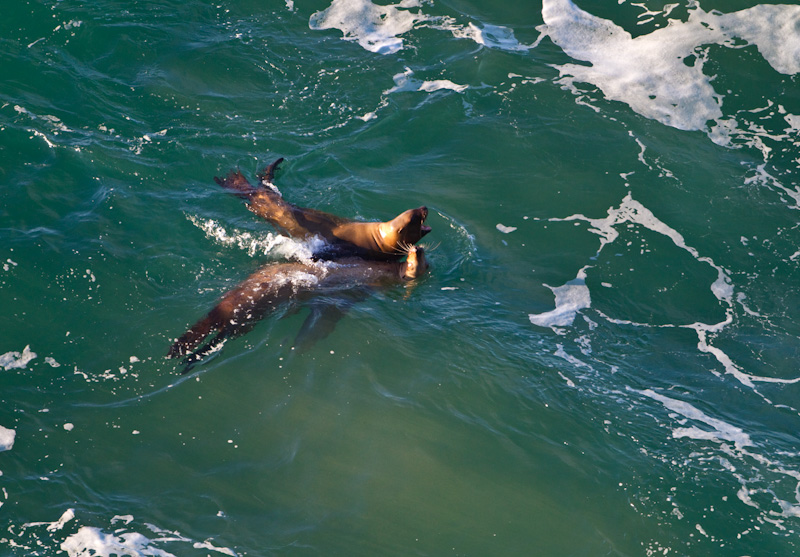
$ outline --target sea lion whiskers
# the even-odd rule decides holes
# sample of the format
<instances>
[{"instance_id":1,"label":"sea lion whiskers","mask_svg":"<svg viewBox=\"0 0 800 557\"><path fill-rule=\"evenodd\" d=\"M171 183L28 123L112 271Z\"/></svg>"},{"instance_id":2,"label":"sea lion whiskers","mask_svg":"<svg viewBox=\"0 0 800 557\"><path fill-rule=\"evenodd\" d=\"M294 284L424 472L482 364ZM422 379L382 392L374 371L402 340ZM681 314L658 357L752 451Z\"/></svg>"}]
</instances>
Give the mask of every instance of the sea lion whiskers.
<instances>
[{"instance_id":1,"label":"sea lion whiskers","mask_svg":"<svg viewBox=\"0 0 800 557\"><path fill-rule=\"evenodd\" d=\"M430 252L434 251L440 247L441 243L442 242L437 242L434 244L420 244L415 247L421 248L425 250L425 252Z\"/></svg>"},{"instance_id":2,"label":"sea lion whiskers","mask_svg":"<svg viewBox=\"0 0 800 557\"><path fill-rule=\"evenodd\" d=\"M408 255L408 254L414 246L413 245L403 241L398 241L396 245L393 249L393 253L396 253L402 255Z\"/></svg>"},{"instance_id":3,"label":"sea lion whiskers","mask_svg":"<svg viewBox=\"0 0 800 557\"><path fill-rule=\"evenodd\" d=\"M440 247L441 242L437 242L434 244L418 244L416 245L405 242L399 242L395 249L394 253L396 253L407 256L412 250L420 250L420 252L430 252L434 251Z\"/></svg>"}]
</instances>

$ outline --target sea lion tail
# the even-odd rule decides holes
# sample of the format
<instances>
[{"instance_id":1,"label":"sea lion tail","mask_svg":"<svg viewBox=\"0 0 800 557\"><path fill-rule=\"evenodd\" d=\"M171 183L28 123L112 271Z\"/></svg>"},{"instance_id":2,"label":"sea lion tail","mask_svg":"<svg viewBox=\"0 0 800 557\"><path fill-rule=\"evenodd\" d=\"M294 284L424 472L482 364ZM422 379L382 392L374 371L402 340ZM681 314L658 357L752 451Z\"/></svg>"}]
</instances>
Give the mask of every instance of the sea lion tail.
<instances>
[{"instance_id":1,"label":"sea lion tail","mask_svg":"<svg viewBox=\"0 0 800 557\"><path fill-rule=\"evenodd\" d=\"M264 171L260 174L258 176L262 184L269 185L273 184L275 173L279 164L284 161L283 156L266 167Z\"/></svg>"},{"instance_id":2,"label":"sea lion tail","mask_svg":"<svg viewBox=\"0 0 800 557\"><path fill-rule=\"evenodd\" d=\"M258 190L249 183L243 174L238 170L235 171L230 171L227 176L223 179L215 176L214 179L216 183L225 188L233 191L237 195L241 197L249 197Z\"/></svg>"}]
</instances>

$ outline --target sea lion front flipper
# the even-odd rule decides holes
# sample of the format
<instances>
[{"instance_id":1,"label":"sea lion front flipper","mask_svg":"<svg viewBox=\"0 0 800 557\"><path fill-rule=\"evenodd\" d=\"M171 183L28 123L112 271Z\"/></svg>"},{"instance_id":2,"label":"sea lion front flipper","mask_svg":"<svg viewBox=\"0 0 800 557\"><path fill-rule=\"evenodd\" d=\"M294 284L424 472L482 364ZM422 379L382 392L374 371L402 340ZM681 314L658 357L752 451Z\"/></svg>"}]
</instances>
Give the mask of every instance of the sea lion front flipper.
<instances>
[{"instance_id":1,"label":"sea lion front flipper","mask_svg":"<svg viewBox=\"0 0 800 557\"><path fill-rule=\"evenodd\" d=\"M279 164L284 161L283 156L266 167L264 171L257 175L262 184L269 185L273 184L275 172Z\"/></svg>"},{"instance_id":2,"label":"sea lion front flipper","mask_svg":"<svg viewBox=\"0 0 800 557\"><path fill-rule=\"evenodd\" d=\"M333 296L314 300L310 305L311 309L294 340L293 347L300 353L305 352L317 343L330 335L340 320L346 316L355 304L368 298L371 293L371 289L367 287L359 287Z\"/></svg>"}]
</instances>

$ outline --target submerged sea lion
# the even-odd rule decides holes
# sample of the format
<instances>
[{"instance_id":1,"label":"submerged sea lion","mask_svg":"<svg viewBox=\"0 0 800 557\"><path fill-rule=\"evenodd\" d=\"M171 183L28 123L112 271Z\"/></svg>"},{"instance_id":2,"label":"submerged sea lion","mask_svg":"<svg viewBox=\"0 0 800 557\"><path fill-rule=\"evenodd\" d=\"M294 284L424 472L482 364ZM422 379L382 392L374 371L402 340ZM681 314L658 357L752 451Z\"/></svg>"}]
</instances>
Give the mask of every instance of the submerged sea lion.
<instances>
[{"instance_id":1,"label":"submerged sea lion","mask_svg":"<svg viewBox=\"0 0 800 557\"><path fill-rule=\"evenodd\" d=\"M262 267L232 290L225 294L216 306L173 344L168 353L169 358L187 356L184 362L191 365L220 346L227 338L240 335L248 331L259 320L283 302L338 289L365 286L376 286L411 280L424 274L428 267L423 247L409 247L405 261L368 261L358 258L348 258L332 263L305 263L299 262L271 263ZM207 344L196 349L214 330L218 332Z\"/></svg>"},{"instance_id":2,"label":"submerged sea lion","mask_svg":"<svg viewBox=\"0 0 800 557\"><path fill-rule=\"evenodd\" d=\"M312 209L299 207L285 201L273 182L275 170L284 158L280 158L271 164L259 175L260 187L252 186L240 171L232 171L223 179L215 177L217 183L248 200L248 209L269 222L281 232L295 238L304 239L319 235L326 240L331 248L316 256L326 259L354 256L382 260L397 260L404 255L407 247L415 244L432 229L424 224L429 212L425 206L405 211L388 222L360 222Z\"/></svg>"}]
</instances>

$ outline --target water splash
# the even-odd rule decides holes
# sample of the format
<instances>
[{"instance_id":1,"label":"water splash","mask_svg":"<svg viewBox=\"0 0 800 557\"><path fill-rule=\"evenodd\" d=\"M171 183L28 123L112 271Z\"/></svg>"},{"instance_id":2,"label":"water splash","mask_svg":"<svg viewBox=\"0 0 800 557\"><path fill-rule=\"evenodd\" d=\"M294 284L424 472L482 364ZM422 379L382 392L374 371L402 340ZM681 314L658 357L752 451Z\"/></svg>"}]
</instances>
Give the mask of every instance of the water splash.
<instances>
[{"instance_id":1,"label":"water splash","mask_svg":"<svg viewBox=\"0 0 800 557\"><path fill-rule=\"evenodd\" d=\"M255 234L250 232L235 229L229 230L214 219L202 219L193 215L187 215L188 220L203 231L207 237L224 246L236 248L244 251L251 257L262 255L304 261L311 261L315 253L321 250L327 245L324 239L318 236L302 241L278 234L268 233Z\"/></svg>"}]
</instances>

